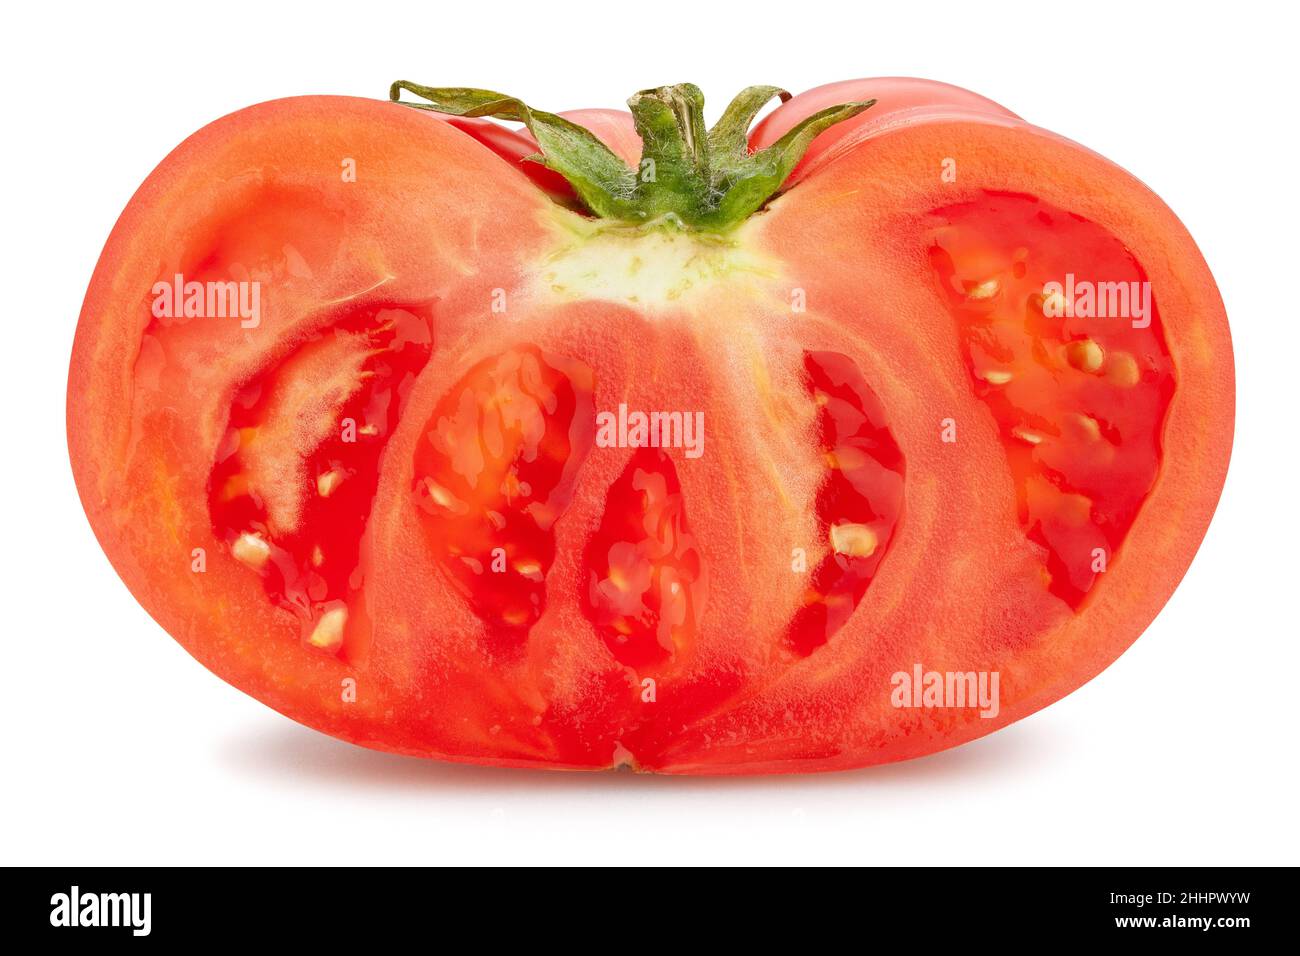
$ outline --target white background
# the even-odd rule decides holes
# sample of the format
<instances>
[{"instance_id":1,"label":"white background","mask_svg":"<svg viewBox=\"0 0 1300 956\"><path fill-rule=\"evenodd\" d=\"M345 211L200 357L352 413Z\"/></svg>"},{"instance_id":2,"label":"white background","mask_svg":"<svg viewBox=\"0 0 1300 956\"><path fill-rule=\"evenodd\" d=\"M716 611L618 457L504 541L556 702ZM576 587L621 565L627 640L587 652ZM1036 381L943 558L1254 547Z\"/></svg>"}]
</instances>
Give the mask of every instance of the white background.
<instances>
[{"instance_id":1,"label":"white background","mask_svg":"<svg viewBox=\"0 0 1300 956\"><path fill-rule=\"evenodd\" d=\"M1297 510L1298 256L1295 6L1277 3L1219 5L920 3L710 3L682 0L533 5L317 3L14 5L6 7L3 121L4 411L0 756L0 862L44 864L462 862L1240 864L1297 862ZM797 91L845 77L918 74L971 88L1116 160L1154 188L1182 216L1216 275L1232 321L1239 381L1237 444L1222 504L1188 577L1148 633L1103 675L1055 706L978 743L912 763L837 775L723 781L483 770L364 752L296 725L212 677L149 619L111 570L80 510L67 461L63 420L67 362L82 295L105 238L136 186L171 148L200 125L255 101L308 92L384 96L391 79L503 89L545 109L618 105L637 88L688 79L703 86L716 110L743 85L766 82Z\"/></svg>"}]
</instances>

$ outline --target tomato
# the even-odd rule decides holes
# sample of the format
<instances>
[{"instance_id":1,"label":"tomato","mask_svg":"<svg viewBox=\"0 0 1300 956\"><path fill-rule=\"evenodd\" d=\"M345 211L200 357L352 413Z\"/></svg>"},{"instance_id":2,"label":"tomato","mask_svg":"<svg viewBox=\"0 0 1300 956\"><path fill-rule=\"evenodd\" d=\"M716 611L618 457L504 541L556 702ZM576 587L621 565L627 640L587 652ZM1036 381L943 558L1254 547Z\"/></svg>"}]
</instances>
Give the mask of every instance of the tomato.
<instances>
[{"instance_id":1,"label":"tomato","mask_svg":"<svg viewBox=\"0 0 1300 956\"><path fill-rule=\"evenodd\" d=\"M1152 192L1114 164L971 93L925 80L839 82L792 98L769 86L746 89L712 130L704 130L700 91L688 85L643 91L621 112L541 113L499 93L394 85L423 104L308 96L256 105L206 126L169 155L134 196L110 237L87 292L70 365L67 425L72 466L86 513L111 563L146 609L205 667L295 720L370 748L484 764L695 773L790 772L858 767L931 753L989 733L1055 701L1099 673L1145 629L1174 590L1204 535L1225 477L1233 434L1234 368L1226 316L1211 274L1187 231ZM783 102L750 131L753 116L775 96Z\"/></svg>"}]
</instances>

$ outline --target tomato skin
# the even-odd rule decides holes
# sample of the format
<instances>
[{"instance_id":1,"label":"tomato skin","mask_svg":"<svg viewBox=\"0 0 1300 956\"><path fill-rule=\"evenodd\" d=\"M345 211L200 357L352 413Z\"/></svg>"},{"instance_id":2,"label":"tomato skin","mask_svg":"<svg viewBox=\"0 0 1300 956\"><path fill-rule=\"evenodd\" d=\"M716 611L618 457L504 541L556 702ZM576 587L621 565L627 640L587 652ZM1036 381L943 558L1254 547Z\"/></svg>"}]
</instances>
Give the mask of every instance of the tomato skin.
<instances>
[{"instance_id":1,"label":"tomato skin","mask_svg":"<svg viewBox=\"0 0 1300 956\"><path fill-rule=\"evenodd\" d=\"M218 121L187 140L146 180L110 236L83 306L69 377L69 450L84 508L112 564L147 610L211 671L298 721L367 747L484 764L598 769L621 763L671 773L754 773L839 769L912 757L970 740L1044 707L1097 674L1140 634L1175 588L1205 531L1225 476L1233 432L1233 367L1226 318L1212 279L1187 231L1153 194L1112 164L968 92L926 81L890 79L823 86L779 106L751 135L757 149L821 106L871 94L878 107L821 135L771 207L737 230L736 243L772 266L772 278L695 292L685 305L659 310L591 295L548 298L536 281L577 219L545 198L564 186L501 158L532 150L527 137L366 100L314 96L262 104ZM997 434L968 381L951 316L939 300L924 252L926 214L991 189L1030 193L1096 223L1136 252L1159 298L1178 385L1163 425L1163 466L1102 585L1074 612L1042 588ZM594 408L703 409L706 421L729 422L698 461L673 453L667 492L683 501L690 540L672 554L708 568L695 626L646 630L677 636L620 658L608 611L597 628L578 596L592 574L586 556L601 527L614 528L605 550L629 538L628 526L603 520L632 453L588 452L555 526L555 563L545 569L545 608L522 642L492 642L429 542L415 495L422 445L443 401L477 365L523 344L594 370ZM300 629L214 531L208 504L213 463L239 390L335 323L334 302L380 302L431 316L433 356L416 377L385 447L362 545L364 581L348 622L352 639L338 655L304 646ZM803 657L777 639L804 586L787 574L791 546L819 533L807 499L826 477L802 369L812 353L846 354L875 394L907 466L903 514L861 602L841 630ZM174 271L225 276L232 264L265 277L271 291L260 326L160 324L148 315L148 289ZM911 665L1002 673L998 716L893 708L889 679ZM637 142L626 113L575 111L620 154L635 159ZM810 318L789 329L789 287L806 291ZM936 422L960 418L960 455L936 440ZM934 156L958 156L959 185L941 183ZM509 324L490 310L496 290L507 291ZM357 159L356 182L338 177L344 157ZM194 549L204 551L205 570L191 571ZM355 700L339 692L346 680L358 682ZM871 201L843 201L866 185ZM670 606L662 587L649 610Z\"/></svg>"},{"instance_id":2,"label":"tomato skin","mask_svg":"<svg viewBox=\"0 0 1300 956\"><path fill-rule=\"evenodd\" d=\"M876 99L875 105L865 112L820 134L787 180L787 186L793 186L824 157L867 136L894 127L929 121L951 121L968 118L983 123L1005 123L1019 120L1015 114L986 98L956 86L920 78L891 77L885 78L849 80L824 85L801 93L779 106L755 126L750 135L750 146L756 150L771 145L804 117L840 103Z\"/></svg>"}]
</instances>

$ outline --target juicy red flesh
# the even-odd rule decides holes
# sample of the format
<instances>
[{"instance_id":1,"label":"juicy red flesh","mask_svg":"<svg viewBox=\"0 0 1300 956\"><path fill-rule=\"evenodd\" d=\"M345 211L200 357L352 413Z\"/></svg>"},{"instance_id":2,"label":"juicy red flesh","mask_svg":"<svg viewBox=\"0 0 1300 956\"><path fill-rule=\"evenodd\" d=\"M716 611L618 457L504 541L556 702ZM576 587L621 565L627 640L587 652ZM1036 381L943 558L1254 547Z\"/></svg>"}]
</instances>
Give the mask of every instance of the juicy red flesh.
<instances>
[{"instance_id":1,"label":"juicy red flesh","mask_svg":"<svg viewBox=\"0 0 1300 956\"><path fill-rule=\"evenodd\" d=\"M554 523L570 502L576 475L591 446L593 436L592 371L583 364L524 345L478 363L441 399L416 450L414 490L432 549L454 585L493 632L520 639L545 610L546 577L555 557Z\"/></svg>"},{"instance_id":2,"label":"juicy red flesh","mask_svg":"<svg viewBox=\"0 0 1300 956\"><path fill-rule=\"evenodd\" d=\"M816 497L816 511L822 538L830 548L814 569L804 605L796 613L787 632L787 641L796 653L804 657L823 645L847 622L861 600L888 547L903 506L904 459L888 427L883 408L852 359L834 352L805 352L805 385L817 406L817 442L829 469ZM837 529L843 553L835 551L833 529ZM870 554L850 553L854 543L860 553L870 548Z\"/></svg>"},{"instance_id":3,"label":"juicy red flesh","mask_svg":"<svg viewBox=\"0 0 1300 956\"><path fill-rule=\"evenodd\" d=\"M266 544L267 558L260 570L268 594L277 605L293 611L302 621L306 637L325 606L347 601L363 584L359 577L360 548L379 478L378 464L385 444L396 427L410 387L428 359L432 348L431 316L407 308L376 306L343 315L302 343L285 358L240 388L233 399L226 432L209 479L209 507L215 533L239 555L238 540L249 533ZM265 444L285 442L284 435L266 435L263 429L279 427L294 402L292 391L297 384L314 393L317 383L294 380L321 350L340 351L356 360L355 389L323 394L317 410L327 430L312 449L298 449L290 487L270 487L257 481L256 456L269 452ZM271 514L278 496L302 501L287 521Z\"/></svg>"},{"instance_id":4,"label":"juicy red flesh","mask_svg":"<svg viewBox=\"0 0 1300 956\"><path fill-rule=\"evenodd\" d=\"M1161 458L1161 430L1176 381L1154 298L1143 304L1146 274L1120 240L1098 225L1029 196L989 192L979 200L934 211L930 259L957 325L976 394L988 405L999 428L1017 488L1020 520L1030 541L1041 548L1050 591L1077 609L1121 544L1157 476ZM1070 314L1062 314L1064 297L1049 301L1046 284L1056 282L1069 291ZM1095 299L1091 308L1084 297L1091 291Z\"/></svg>"},{"instance_id":5,"label":"juicy red flesh","mask_svg":"<svg viewBox=\"0 0 1300 956\"><path fill-rule=\"evenodd\" d=\"M683 497L672 458L657 448L642 448L635 451L626 467L610 488L601 523L585 551L590 584L583 596L583 609L617 660L638 669L670 662L693 643L706 585L704 564L688 524Z\"/></svg>"}]
</instances>

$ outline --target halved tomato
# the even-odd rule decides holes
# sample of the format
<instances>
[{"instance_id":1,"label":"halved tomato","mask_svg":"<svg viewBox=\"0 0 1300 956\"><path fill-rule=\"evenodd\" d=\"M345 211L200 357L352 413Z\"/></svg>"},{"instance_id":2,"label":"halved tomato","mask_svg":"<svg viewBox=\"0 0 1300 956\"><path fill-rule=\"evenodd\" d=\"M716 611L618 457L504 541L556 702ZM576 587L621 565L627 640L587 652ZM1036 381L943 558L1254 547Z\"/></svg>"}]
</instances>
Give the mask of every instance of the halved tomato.
<instances>
[{"instance_id":1,"label":"halved tomato","mask_svg":"<svg viewBox=\"0 0 1300 956\"><path fill-rule=\"evenodd\" d=\"M113 565L147 610L211 671L296 720L367 747L478 763L710 773L830 770L903 759L969 741L1049 704L1097 674L1141 633L1173 591L1205 532L1225 477L1233 431L1233 364L1226 317L1212 278L1188 232L1151 191L1108 161L969 92L917 79L840 82L793 98L770 86L747 89L708 131L698 90L685 84L637 93L629 112L541 113L499 93L395 84L425 104L311 96L261 104L214 122L180 145L144 183L115 227L89 286L72 357L67 415L72 466L87 514ZM750 132L754 115L775 96L785 101Z\"/></svg>"}]
</instances>

